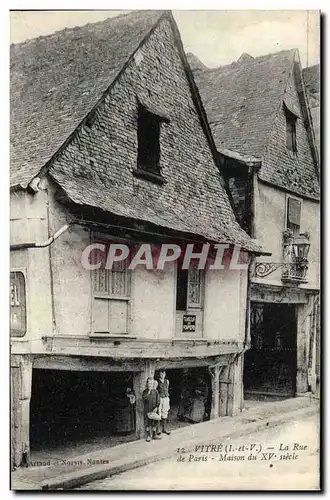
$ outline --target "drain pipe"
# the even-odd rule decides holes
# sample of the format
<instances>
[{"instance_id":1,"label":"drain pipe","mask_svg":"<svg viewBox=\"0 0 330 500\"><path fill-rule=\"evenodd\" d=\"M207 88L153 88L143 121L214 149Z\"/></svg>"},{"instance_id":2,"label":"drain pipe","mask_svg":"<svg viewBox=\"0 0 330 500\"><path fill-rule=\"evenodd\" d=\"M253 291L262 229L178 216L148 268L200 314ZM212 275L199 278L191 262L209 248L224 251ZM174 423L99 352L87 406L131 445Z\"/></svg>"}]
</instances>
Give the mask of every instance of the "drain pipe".
<instances>
[{"instance_id":1,"label":"drain pipe","mask_svg":"<svg viewBox=\"0 0 330 500\"><path fill-rule=\"evenodd\" d=\"M13 251L30 248L44 248L49 246L60 236L69 229L69 227L75 222L71 222L67 224L66 224L60 228L57 232L55 232L53 236L50 237L45 241L41 243L36 242L26 243L22 243L10 245L10 250Z\"/></svg>"}]
</instances>

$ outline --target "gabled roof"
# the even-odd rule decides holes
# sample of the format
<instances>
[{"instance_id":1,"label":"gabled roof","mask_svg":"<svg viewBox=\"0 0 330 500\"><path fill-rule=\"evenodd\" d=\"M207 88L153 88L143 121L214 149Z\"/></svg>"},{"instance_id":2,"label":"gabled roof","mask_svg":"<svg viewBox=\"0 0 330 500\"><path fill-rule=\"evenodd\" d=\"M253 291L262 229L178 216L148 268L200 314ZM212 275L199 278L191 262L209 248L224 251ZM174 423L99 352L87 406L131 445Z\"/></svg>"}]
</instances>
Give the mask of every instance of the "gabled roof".
<instances>
[{"instance_id":1,"label":"gabled roof","mask_svg":"<svg viewBox=\"0 0 330 500\"><path fill-rule=\"evenodd\" d=\"M294 102L286 92L290 74L294 74L298 88L302 86L301 68L297 48L255 58L243 53L239 60L229 65L203 71L194 71L194 76L203 100L213 135L218 151L224 155L239 159L247 164L252 163L262 167L259 171L259 178L264 181L314 199L318 199L319 194L318 173L318 157L316 149L315 139L311 124L311 117L307 99L303 98L301 118L309 125L307 133L311 152L310 160L301 164L295 161L288 169L286 165L278 165L276 160L266 165L262 164L266 153L271 134L274 129L276 118L284 102L292 109ZM295 108L294 112L300 116L300 111Z\"/></svg>"},{"instance_id":2,"label":"gabled roof","mask_svg":"<svg viewBox=\"0 0 330 500\"><path fill-rule=\"evenodd\" d=\"M320 65L315 65L310 67L304 68L302 72L305 84L307 96L308 99L312 117L315 134L316 142L319 151L320 149Z\"/></svg>"},{"instance_id":3,"label":"gabled roof","mask_svg":"<svg viewBox=\"0 0 330 500\"><path fill-rule=\"evenodd\" d=\"M39 171L53 156L103 95L125 65L132 54L152 29L164 11L135 11L130 13L107 19L103 21L60 31L48 36L44 36L11 46L10 50L11 92L11 186L20 185L24 188Z\"/></svg>"},{"instance_id":4,"label":"gabled roof","mask_svg":"<svg viewBox=\"0 0 330 500\"><path fill-rule=\"evenodd\" d=\"M246 234L236 220L215 161L217 153L199 94L185 55L179 33L172 14L168 12L147 11L132 13L91 25L64 31L12 47L13 95L12 147L13 183L25 187L39 171L48 172L74 204L97 208L117 216L151 223L173 230L201 236L211 240L237 244L252 252L262 253L260 245ZM134 191L131 172L127 186L114 166L112 173L120 177L118 184L109 173L112 167L108 159L100 161L100 173L107 172L104 177L98 175L98 170L91 167L89 155L75 154L74 138L79 138L79 132L85 133L79 126L87 115L94 112L109 95L106 91L116 84L116 77L124 70L129 60L157 26L159 20L165 19L170 22L192 98L201 123L201 134L205 133L210 149L210 164L204 166L207 195L196 187L196 164L183 165L188 168L187 177L177 178L174 168L168 183L181 183L175 204L167 187L140 186L139 192ZM103 144L98 152L102 155Z\"/></svg>"},{"instance_id":5,"label":"gabled roof","mask_svg":"<svg viewBox=\"0 0 330 500\"><path fill-rule=\"evenodd\" d=\"M282 94L293 63L294 51L293 49L252 59L248 58L219 68L193 73L201 94L218 151L229 150L244 156L261 159L266 147L268 136L272 128Z\"/></svg>"}]
</instances>

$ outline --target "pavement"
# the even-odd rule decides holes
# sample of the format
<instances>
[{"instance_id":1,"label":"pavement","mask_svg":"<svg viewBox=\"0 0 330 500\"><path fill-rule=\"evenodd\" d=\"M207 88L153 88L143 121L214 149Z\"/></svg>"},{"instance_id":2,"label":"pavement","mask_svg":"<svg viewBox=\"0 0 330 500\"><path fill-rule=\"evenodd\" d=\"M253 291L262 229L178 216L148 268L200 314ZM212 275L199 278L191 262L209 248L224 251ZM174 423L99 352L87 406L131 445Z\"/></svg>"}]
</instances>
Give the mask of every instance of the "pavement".
<instances>
[{"instance_id":1,"label":"pavement","mask_svg":"<svg viewBox=\"0 0 330 500\"><path fill-rule=\"evenodd\" d=\"M259 431L287 423L293 420L302 419L319 412L319 400L311 395L279 401L258 403L249 401L248 407L236 417L223 417L203 423L191 425L174 430L170 436L164 436L161 440L148 443L142 440L122 444L110 448L106 447L68 459L61 459L48 465L32 466L15 470L11 475L11 489L16 491L41 490L70 490L92 481L98 480L177 455L178 449L184 448L186 452L194 450L196 445L208 445L225 438L247 435Z\"/></svg>"},{"instance_id":2,"label":"pavement","mask_svg":"<svg viewBox=\"0 0 330 500\"><path fill-rule=\"evenodd\" d=\"M108 492L151 491L252 491L320 491L320 446L319 415L315 414L308 417L295 419L283 425L264 429L242 437L228 438L222 441L214 440L215 446L202 451L198 448L193 453L177 454L173 457L86 484L79 487L74 491Z\"/></svg>"}]
</instances>

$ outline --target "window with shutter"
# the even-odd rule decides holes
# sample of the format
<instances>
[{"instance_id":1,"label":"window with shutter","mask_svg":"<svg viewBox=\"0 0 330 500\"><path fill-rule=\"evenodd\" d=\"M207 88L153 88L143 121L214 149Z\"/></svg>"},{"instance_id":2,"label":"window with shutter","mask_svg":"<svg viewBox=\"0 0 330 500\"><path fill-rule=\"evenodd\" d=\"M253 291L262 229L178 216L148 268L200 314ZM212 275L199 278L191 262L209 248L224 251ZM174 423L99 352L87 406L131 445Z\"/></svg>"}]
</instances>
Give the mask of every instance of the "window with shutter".
<instances>
[{"instance_id":1,"label":"window with shutter","mask_svg":"<svg viewBox=\"0 0 330 500\"><path fill-rule=\"evenodd\" d=\"M130 303L130 273L128 270L128 265L126 261L114 262L111 269L105 269L105 262L102 262L101 268L93 271L93 293L94 297L93 310L93 332L100 334L124 334L128 333L128 319ZM93 257L94 263L100 262L96 251Z\"/></svg>"},{"instance_id":2,"label":"window with shutter","mask_svg":"<svg viewBox=\"0 0 330 500\"><path fill-rule=\"evenodd\" d=\"M25 278L23 272L11 272L10 275L10 330L11 336L16 337L23 337L26 333L26 295Z\"/></svg>"},{"instance_id":3,"label":"window with shutter","mask_svg":"<svg viewBox=\"0 0 330 500\"><path fill-rule=\"evenodd\" d=\"M203 278L203 270L198 270L198 264L194 263L190 265L189 270L183 270L178 267L177 274L177 285L176 306L176 310L181 311L185 311L192 308L201 309L202 307L202 300L204 283Z\"/></svg>"},{"instance_id":4,"label":"window with shutter","mask_svg":"<svg viewBox=\"0 0 330 500\"><path fill-rule=\"evenodd\" d=\"M287 202L287 229L291 230L295 235L300 233L301 217L301 200L295 199L297 198L288 197Z\"/></svg>"}]
</instances>

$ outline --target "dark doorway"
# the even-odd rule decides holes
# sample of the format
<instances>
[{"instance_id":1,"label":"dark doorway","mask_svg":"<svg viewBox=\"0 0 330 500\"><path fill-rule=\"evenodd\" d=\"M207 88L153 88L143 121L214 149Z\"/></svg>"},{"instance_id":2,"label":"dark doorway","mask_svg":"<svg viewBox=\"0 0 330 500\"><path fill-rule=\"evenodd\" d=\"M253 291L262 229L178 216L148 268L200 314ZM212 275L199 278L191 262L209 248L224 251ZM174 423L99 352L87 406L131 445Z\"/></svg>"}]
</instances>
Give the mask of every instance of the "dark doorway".
<instances>
[{"instance_id":1,"label":"dark doorway","mask_svg":"<svg viewBox=\"0 0 330 500\"><path fill-rule=\"evenodd\" d=\"M132 388L132 374L125 372L92 372L57 370L44 370L34 369L32 379L32 394L30 408L30 441L32 450L46 449L72 443L84 441L88 442L100 436L109 436L121 434L129 434L135 438L135 407L131 407L125 393L127 388Z\"/></svg>"},{"instance_id":2,"label":"dark doorway","mask_svg":"<svg viewBox=\"0 0 330 500\"><path fill-rule=\"evenodd\" d=\"M170 383L170 395L171 409L169 415L170 427L174 428L193 423L197 423L202 421L209 420L211 403L211 388L210 375L206 367L200 367L196 368L176 369L165 370Z\"/></svg>"},{"instance_id":3,"label":"dark doorway","mask_svg":"<svg viewBox=\"0 0 330 500\"><path fill-rule=\"evenodd\" d=\"M296 310L294 305L251 302L251 348L245 353L244 368L244 390L246 394L261 393L291 397L295 395L296 387L296 373L297 369L296 354L297 331Z\"/></svg>"}]
</instances>

